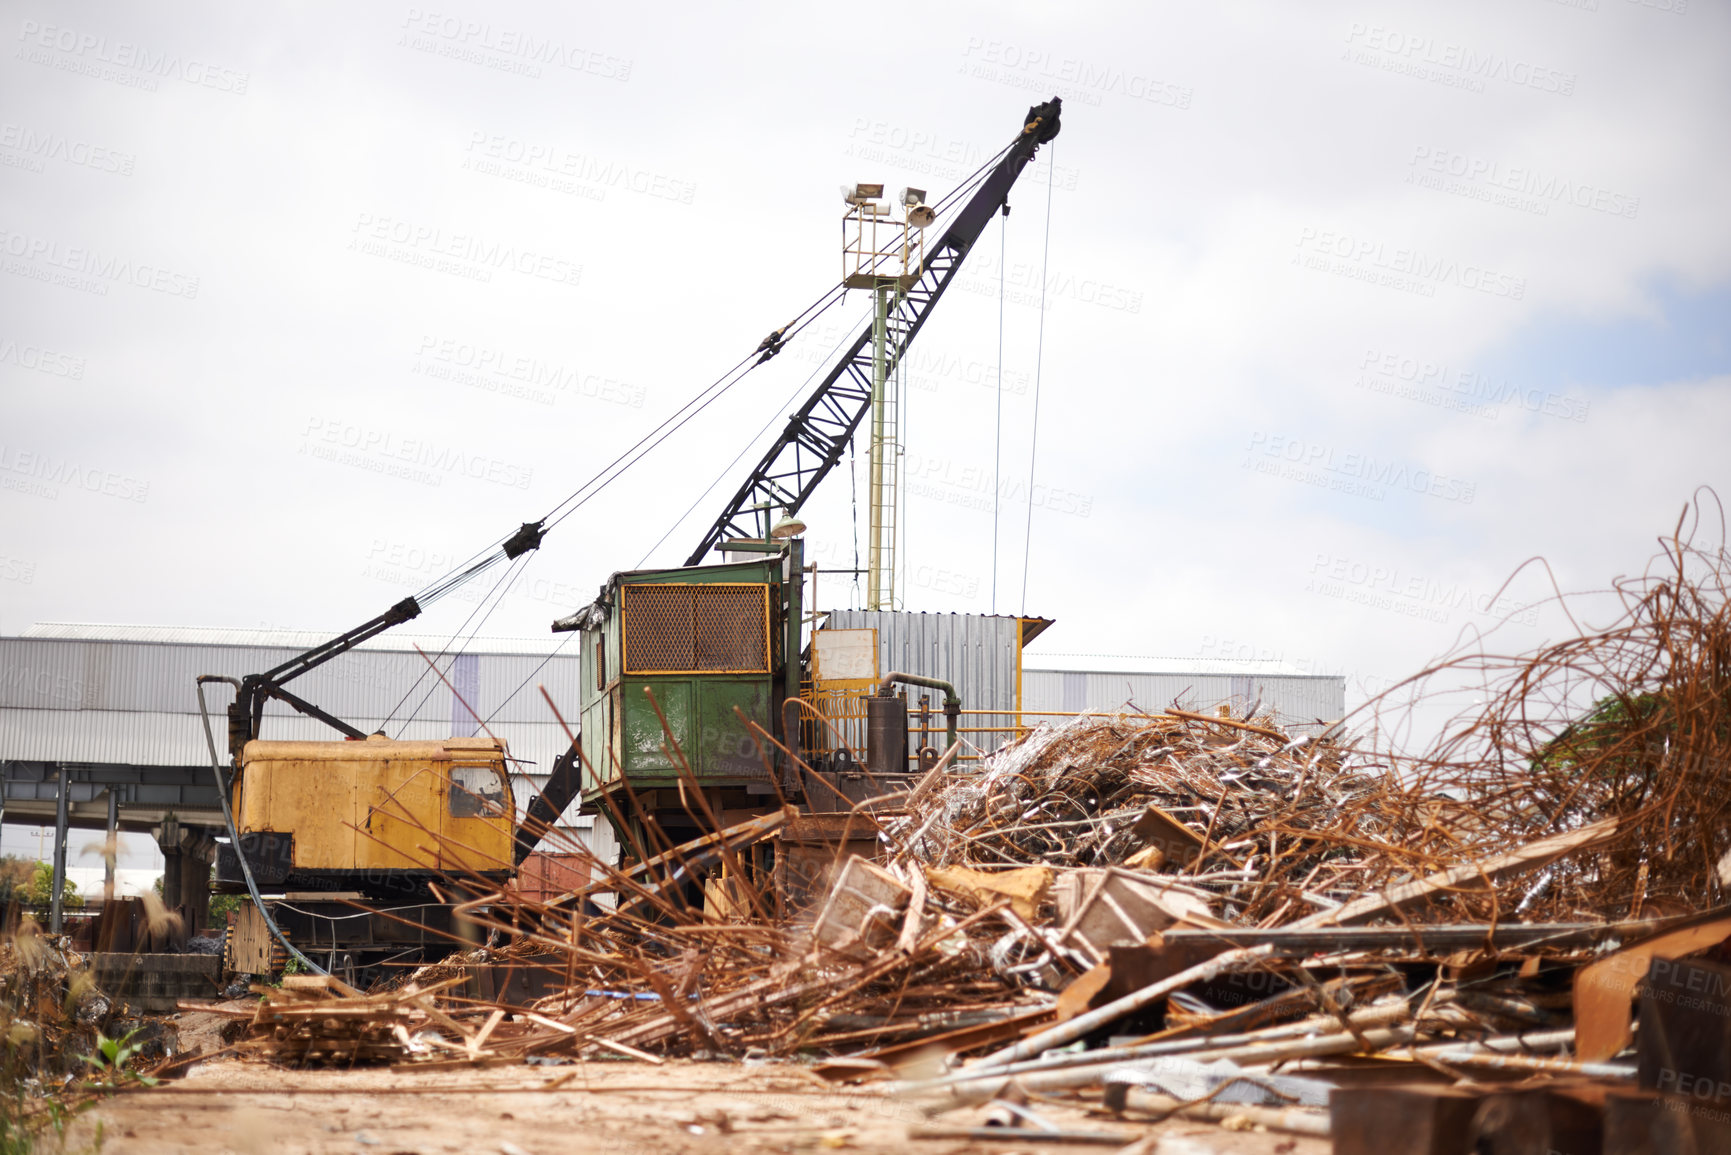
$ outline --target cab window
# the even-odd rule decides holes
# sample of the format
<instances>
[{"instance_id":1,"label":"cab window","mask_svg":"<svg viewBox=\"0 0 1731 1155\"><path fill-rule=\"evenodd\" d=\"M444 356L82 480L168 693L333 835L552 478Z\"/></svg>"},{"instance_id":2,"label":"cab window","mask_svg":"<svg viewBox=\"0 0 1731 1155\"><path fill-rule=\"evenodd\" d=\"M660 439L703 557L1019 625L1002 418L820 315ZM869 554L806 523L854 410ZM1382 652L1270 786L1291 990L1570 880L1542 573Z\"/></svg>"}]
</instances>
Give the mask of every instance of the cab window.
<instances>
[{"instance_id":1,"label":"cab window","mask_svg":"<svg viewBox=\"0 0 1731 1155\"><path fill-rule=\"evenodd\" d=\"M504 792L501 777L496 768L490 765L463 766L456 765L451 768L451 789L449 795L449 812L452 817L464 818L496 816L504 810Z\"/></svg>"}]
</instances>

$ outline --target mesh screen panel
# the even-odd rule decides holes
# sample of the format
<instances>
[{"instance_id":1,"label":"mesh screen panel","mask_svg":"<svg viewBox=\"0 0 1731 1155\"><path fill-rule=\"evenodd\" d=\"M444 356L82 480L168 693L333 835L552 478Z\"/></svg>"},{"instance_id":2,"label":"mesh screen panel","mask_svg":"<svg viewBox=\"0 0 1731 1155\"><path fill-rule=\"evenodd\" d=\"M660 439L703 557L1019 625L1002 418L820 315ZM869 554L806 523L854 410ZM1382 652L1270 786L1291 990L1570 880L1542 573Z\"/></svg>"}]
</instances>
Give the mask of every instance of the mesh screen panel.
<instances>
[{"instance_id":1,"label":"mesh screen panel","mask_svg":"<svg viewBox=\"0 0 1731 1155\"><path fill-rule=\"evenodd\" d=\"M694 669L695 656L691 586L669 585L628 585L623 588L623 621L627 672Z\"/></svg>"},{"instance_id":2,"label":"mesh screen panel","mask_svg":"<svg viewBox=\"0 0 1731 1155\"><path fill-rule=\"evenodd\" d=\"M767 604L768 587L763 585L628 585L623 587L623 624L627 673L730 671L768 672Z\"/></svg>"},{"instance_id":3,"label":"mesh screen panel","mask_svg":"<svg viewBox=\"0 0 1731 1155\"><path fill-rule=\"evenodd\" d=\"M696 668L706 670L767 670L766 586L721 585L691 587L694 591Z\"/></svg>"}]
</instances>

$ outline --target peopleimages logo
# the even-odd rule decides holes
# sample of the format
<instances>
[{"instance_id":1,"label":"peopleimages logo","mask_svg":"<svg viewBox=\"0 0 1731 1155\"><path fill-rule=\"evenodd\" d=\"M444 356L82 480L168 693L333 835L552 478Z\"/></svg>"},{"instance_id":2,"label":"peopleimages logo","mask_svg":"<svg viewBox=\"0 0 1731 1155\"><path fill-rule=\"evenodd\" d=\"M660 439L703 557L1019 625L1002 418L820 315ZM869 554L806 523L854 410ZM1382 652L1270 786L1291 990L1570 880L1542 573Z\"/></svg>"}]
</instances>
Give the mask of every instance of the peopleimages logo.
<instances>
[{"instance_id":1,"label":"peopleimages logo","mask_svg":"<svg viewBox=\"0 0 1731 1155\"><path fill-rule=\"evenodd\" d=\"M958 182L997 155L997 146L987 147L922 128L913 129L887 121L861 117L855 119L846 155L867 162L894 165L896 169ZM1052 165L1052 150L1041 150L1021 177L1023 184L1073 191L1077 186L1078 170L1068 165Z\"/></svg>"},{"instance_id":2,"label":"peopleimages logo","mask_svg":"<svg viewBox=\"0 0 1731 1155\"><path fill-rule=\"evenodd\" d=\"M1090 516L1094 499L1092 495L1036 482L1031 488L1024 479L1009 479L997 484L990 469L940 456L932 456L911 452L904 457L904 474L909 495L935 499L969 508L988 512L1004 504L1030 504L1046 512L1069 514L1084 518Z\"/></svg>"},{"instance_id":3,"label":"peopleimages logo","mask_svg":"<svg viewBox=\"0 0 1731 1155\"><path fill-rule=\"evenodd\" d=\"M1078 276L1061 268L1042 269L1037 263L1014 261L1005 266L994 254L980 254L970 262L968 270L957 279L963 291L988 296L1001 296L1011 304L1053 307L1066 299L1082 304L1139 315L1143 305L1144 293L1094 278Z\"/></svg>"},{"instance_id":4,"label":"peopleimages logo","mask_svg":"<svg viewBox=\"0 0 1731 1155\"><path fill-rule=\"evenodd\" d=\"M1410 492L1468 504L1475 500L1477 484L1431 470L1364 453L1338 452L1334 447L1280 434L1256 432L1250 436L1243 468L1381 502L1389 490Z\"/></svg>"},{"instance_id":5,"label":"peopleimages logo","mask_svg":"<svg viewBox=\"0 0 1731 1155\"><path fill-rule=\"evenodd\" d=\"M1450 178L1481 188L1465 191L1463 195L1481 194L1479 199L1490 199L1493 195L1505 194L1508 207L1525 208L1530 201L1539 215L1547 215L1550 203L1563 204L1630 219L1637 217L1641 199L1527 166L1514 165L1428 145L1418 145L1414 149L1407 181L1446 191L1460 191L1441 178Z\"/></svg>"},{"instance_id":6,"label":"peopleimages logo","mask_svg":"<svg viewBox=\"0 0 1731 1155\"><path fill-rule=\"evenodd\" d=\"M558 393L642 409L646 396L646 388L572 365L547 361L521 352L489 346L484 343L428 336L421 340L412 372L546 405L555 404Z\"/></svg>"},{"instance_id":7,"label":"peopleimages logo","mask_svg":"<svg viewBox=\"0 0 1731 1155\"><path fill-rule=\"evenodd\" d=\"M1333 230L1303 227L1296 243L1300 251L1294 258L1294 263L1305 263L1306 254L1324 258L1337 258L1365 279L1373 280L1380 274L1401 282L1410 281L1423 288L1438 284L1447 284L1512 300L1524 299L1526 279L1490 269L1478 264L1437 256L1409 247L1391 247L1380 241Z\"/></svg>"},{"instance_id":8,"label":"peopleimages logo","mask_svg":"<svg viewBox=\"0 0 1731 1155\"><path fill-rule=\"evenodd\" d=\"M81 676L60 671L38 670L25 667L15 667L0 673L0 686L13 701L28 696L41 700L65 702L75 707L83 707L93 705L101 696L101 683L89 683Z\"/></svg>"},{"instance_id":9,"label":"peopleimages logo","mask_svg":"<svg viewBox=\"0 0 1731 1155\"><path fill-rule=\"evenodd\" d=\"M439 550L388 539L373 539L360 575L380 582L415 589L425 588L431 581L450 573L469 556L454 549ZM542 576L519 574L505 589L506 595L537 603L565 606L581 605L593 592ZM492 597L497 588L478 583L460 587L450 595L475 604ZM417 657L413 664L421 665Z\"/></svg>"},{"instance_id":10,"label":"peopleimages logo","mask_svg":"<svg viewBox=\"0 0 1731 1155\"><path fill-rule=\"evenodd\" d=\"M1100 105L1107 94L1178 109L1189 109L1193 96L1192 88L1158 78L1152 71L1142 72L1079 58L1059 55L1005 41L970 37L962 55L970 63L962 68L965 73L1008 86L1053 95L1094 106Z\"/></svg>"},{"instance_id":11,"label":"peopleimages logo","mask_svg":"<svg viewBox=\"0 0 1731 1155\"><path fill-rule=\"evenodd\" d=\"M342 421L308 418L300 452L318 459L434 485L440 484L445 476L453 475L527 490L532 481L533 468L501 461L423 439L400 437L393 431L367 428Z\"/></svg>"},{"instance_id":12,"label":"peopleimages logo","mask_svg":"<svg viewBox=\"0 0 1731 1155\"><path fill-rule=\"evenodd\" d=\"M647 197L688 205L694 202L696 183L583 152L574 152L557 145L476 131L471 134L462 168L480 173L563 192L577 192L580 187L595 195L591 199L604 199L607 189L623 190Z\"/></svg>"},{"instance_id":13,"label":"peopleimages logo","mask_svg":"<svg viewBox=\"0 0 1731 1155\"><path fill-rule=\"evenodd\" d=\"M21 584L32 584L36 575L37 563L0 555L0 580L19 582Z\"/></svg>"},{"instance_id":14,"label":"peopleimages logo","mask_svg":"<svg viewBox=\"0 0 1731 1155\"><path fill-rule=\"evenodd\" d=\"M9 364L42 373L76 380L83 378L86 366L84 358L7 338L0 337L0 364Z\"/></svg>"},{"instance_id":15,"label":"peopleimages logo","mask_svg":"<svg viewBox=\"0 0 1731 1155\"><path fill-rule=\"evenodd\" d=\"M1591 403L1583 398L1520 385L1470 369L1453 369L1446 362L1368 347L1361 360L1361 375L1355 384L1378 392L1392 392L1387 386L1397 381L1459 401L1463 411L1482 406L1515 408L1578 423L1586 421Z\"/></svg>"},{"instance_id":16,"label":"peopleimages logo","mask_svg":"<svg viewBox=\"0 0 1731 1155\"><path fill-rule=\"evenodd\" d=\"M1526 604L1506 595L1477 590L1463 582L1442 580L1401 569L1393 565L1367 562L1346 556L1317 553L1304 590L1356 604L1444 624L1461 608L1498 620L1507 620L1528 626L1537 626L1539 606Z\"/></svg>"},{"instance_id":17,"label":"peopleimages logo","mask_svg":"<svg viewBox=\"0 0 1731 1155\"><path fill-rule=\"evenodd\" d=\"M359 213L347 248L359 252L485 282L491 281L493 270L509 271L558 284L576 287L582 281L582 264L523 247L484 238L472 233L450 231L380 214Z\"/></svg>"},{"instance_id":18,"label":"peopleimages logo","mask_svg":"<svg viewBox=\"0 0 1731 1155\"><path fill-rule=\"evenodd\" d=\"M1354 22L1349 27L1347 60L1358 63L1482 92L1486 81L1496 81L1559 95L1573 95L1577 75L1491 51L1375 25Z\"/></svg>"},{"instance_id":19,"label":"peopleimages logo","mask_svg":"<svg viewBox=\"0 0 1731 1155\"><path fill-rule=\"evenodd\" d=\"M172 52L163 51L70 28L23 19L18 38L25 46L19 57L46 66L155 91L158 79L177 79L192 85L245 96L250 74L216 66ZM61 53L57 59L48 53Z\"/></svg>"},{"instance_id":20,"label":"peopleimages logo","mask_svg":"<svg viewBox=\"0 0 1731 1155\"><path fill-rule=\"evenodd\" d=\"M403 32L398 44L418 51L536 78L542 76L541 65L624 83L630 79L633 61L536 33L411 7L400 24Z\"/></svg>"},{"instance_id":21,"label":"peopleimages logo","mask_svg":"<svg viewBox=\"0 0 1731 1155\"><path fill-rule=\"evenodd\" d=\"M41 131L14 123L0 124L0 150L18 156L33 171L43 171L43 162L51 160L121 176L131 176L137 163L134 155L49 131ZM13 163L4 156L0 156L0 163Z\"/></svg>"},{"instance_id":22,"label":"peopleimages logo","mask_svg":"<svg viewBox=\"0 0 1731 1155\"><path fill-rule=\"evenodd\" d=\"M15 446L0 443L0 487L56 500L59 491L50 487L61 485L141 504L148 499L149 482L92 467L67 457L57 457L48 453L20 450Z\"/></svg>"},{"instance_id":23,"label":"peopleimages logo","mask_svg":"<svg viewBox=\"0 0 1731 1155\"><path fill-rule=\"evenodd\" d=\"M138 262L88 247L64 245L51 238L0 228L0 254L25 263L13 267L9 264L6 271L44 281L67 277L76 282L69 287L94 289L106 296L106 283L122 283L187 299L195 299L199 292L200 278L156 265Z\"/></svg>"}]
</instances>

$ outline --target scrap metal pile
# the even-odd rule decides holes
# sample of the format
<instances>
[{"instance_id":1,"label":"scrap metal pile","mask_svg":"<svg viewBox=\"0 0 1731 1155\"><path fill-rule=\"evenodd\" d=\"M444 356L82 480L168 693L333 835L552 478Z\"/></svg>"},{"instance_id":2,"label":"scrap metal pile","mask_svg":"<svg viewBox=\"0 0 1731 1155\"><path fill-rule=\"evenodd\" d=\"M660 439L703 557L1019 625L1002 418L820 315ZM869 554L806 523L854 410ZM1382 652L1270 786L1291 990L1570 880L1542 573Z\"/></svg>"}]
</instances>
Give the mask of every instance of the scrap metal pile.
<instances>
[{"instance_id":1,"label":"scrap metal pile","mask_svg":"<svg viewBox=\"0 0 1731 1155\"><path fill-rule=\"evenodd\" d=\"M84 957L66 949L66 942L44 934L34 920L25 915L19 927L0 944L0 1039L6 1048L0 1064L5 1079L30 1078L48 1080L83 1071L87 1067L80 1056L96 1052L97 1033L111 1023L117 1009L112 1000L97 986Z\"/></svg>"},{"instance_id":2,"label":"scrap metal pile","mask_svg":"<svg viewBox=\"0 0 1731 1155\"><path fill-rule=\"evenodd\" d=\"M805 908L787 913L765 867L785 809L678 846L652 846L630 870L592 861L588 886L541 903L504 888L464 905L464 915L511 941L511 960L547 977L535 999L444 999L453 1046L480 1055L812 1056L833 1076L876 1080L933 1108L1042 1093L1091 1095L1128 1114L1179 1112L1334 1137L1338 1152L1367 1150L1392 1121L1440 1136L1471 1129L1492 1144L1529 1132L1563 1152L1633 1129L1680 1136L1670 1150L1731 1150L1731 1116L1681 1108L1656 1092L1731 1086L1731 775L1731 633L1726 558L1673 542L1655 572L1621 583L1619 620L1521 659L1459 654L1413 682L1423 688L1473 673L1478 704L1419 757L1343 740L1339 727L1288 733L1267 718L1168 712L1087 718L1037 730L965 770L945 760L903 792L854 808L852 838L877 841L874 857L838 854L826 884ZM1679 993L1718 990L1724 1013L1703 1029Z\"/></svg>"}]
</instances>

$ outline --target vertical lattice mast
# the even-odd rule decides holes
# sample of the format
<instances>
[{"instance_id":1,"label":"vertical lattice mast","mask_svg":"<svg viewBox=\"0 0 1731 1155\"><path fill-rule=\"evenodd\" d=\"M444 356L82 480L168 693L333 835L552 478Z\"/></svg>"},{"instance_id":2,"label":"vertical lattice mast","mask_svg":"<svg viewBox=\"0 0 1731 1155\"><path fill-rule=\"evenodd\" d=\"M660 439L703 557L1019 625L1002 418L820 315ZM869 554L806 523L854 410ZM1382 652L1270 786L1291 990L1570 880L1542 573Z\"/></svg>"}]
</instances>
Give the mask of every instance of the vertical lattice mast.
<instances>
[{"instance_id":1,"label":"vertical lattice mast","mask_svg":"<svg viewBox=\"0 0 1731 1155\"><path fill-rule=\"evenodd\" d=\"M924 270L923 228L933 217L921 189L902 190L899 220L891 207L880 202L883 185L861 183L843 191L848 208L843 219L843 284L850 288L867 288L875 295L872 330L868 511L869 520L866 609L888 610L896 607L895 582L899 525L897 511L903 447L900 440L900 366L911 331L904 308L908 288L919 280Z\"/></svg>"},{"instance_id":2,"label":"vertical lattice mast","mask_svg":"<svg viewBox=\"0 0 1731 1155\"><path fill-rule=\"evenodd\" d=\"M864 327L797 411L789 416L786 426L698 542L685 564L695 566L730 539L760 540L769 530L776 509L796 515L825 476L838 465L862 423L872 414L875 378L874 363L881 357L890 363L892 373L900 369L902 353L918 332L994 214L1005 208L1011 188L1040 145L1054 138L1060 129L1061 100L1055 98L1029 109L1019 133L985 171L966 202L946 212L947 225L933 241L908 236L908 226L917 229L934 224L937 211L921 203L907 208L906 219L893 222L897 237L906 241L909 249L894 251L891 264L878 244L880 225L890 225L888 207L868 214L851 211L844 220L855 221L857 259L844 263L844 273L855 272L863 278L850 284L875 288L875 277L890 274L902 290L890 297L888 330L879 353L872 326ZM845 191L850 210L858 208L864 191L871 189L873 201L882 194L882 187L858 186ZM897 438L906 430L906 412L897 415ZM769 344L762 355L766 360L780 350L779 344ZM898 264L907 272L894 278Z\"/></svg>"}]
</instances>

